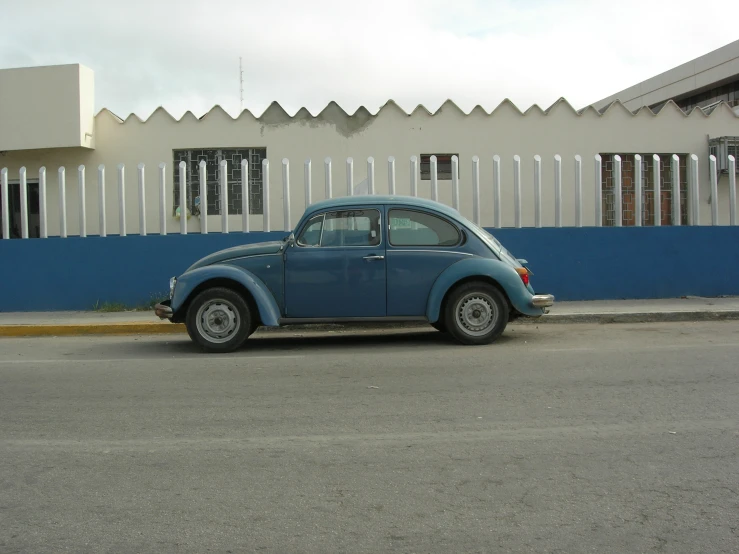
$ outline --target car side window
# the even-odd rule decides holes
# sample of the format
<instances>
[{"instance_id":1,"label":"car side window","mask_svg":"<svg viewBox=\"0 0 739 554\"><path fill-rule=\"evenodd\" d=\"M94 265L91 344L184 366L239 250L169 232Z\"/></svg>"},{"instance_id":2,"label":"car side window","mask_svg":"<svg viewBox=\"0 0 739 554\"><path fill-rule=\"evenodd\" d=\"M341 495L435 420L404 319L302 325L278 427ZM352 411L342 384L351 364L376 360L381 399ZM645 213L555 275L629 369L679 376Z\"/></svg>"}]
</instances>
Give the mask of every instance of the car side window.
<instances>
[{"instance_id":1,"label":"car side window","mask_svg":"<svg viewBox=\"0 0 739 554\"><path fill-rule=\"evenodd\" d=\"M437 216L418 211L398 209L391 209L389 213L389 236L390 244L394 246L455 246L460 242L461 236L457 228L447 221Z\"/></svg>"},{"instance_id":2,"label":"car side window","mask_svg":"<svg viewBox=\"0 0 739 554\"><path fill-rule=\"evenodd\" d=\"M381 243L380 211L375 209L363 210L346 210L330 212L311 218L301 233L297 241L298 246L325 247L376 246Z\"/></svg>"}]
</instances>

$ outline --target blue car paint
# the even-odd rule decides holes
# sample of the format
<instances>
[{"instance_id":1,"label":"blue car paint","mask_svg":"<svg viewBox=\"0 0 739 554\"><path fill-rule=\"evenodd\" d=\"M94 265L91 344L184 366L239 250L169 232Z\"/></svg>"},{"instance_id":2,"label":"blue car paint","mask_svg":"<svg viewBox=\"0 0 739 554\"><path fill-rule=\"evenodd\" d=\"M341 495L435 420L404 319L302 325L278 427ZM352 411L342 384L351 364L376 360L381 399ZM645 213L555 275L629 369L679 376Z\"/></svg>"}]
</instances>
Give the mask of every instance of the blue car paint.
<instances>
[{"instance_id":1,"label":"blue car paint","mask_svg":"<svg viewBox=\"0 0 739 554\"><path fill-rule=\"evenodd\" d=\"M266 285L257 277L245 269L226 264L217 264L198 268L184 273L178 278L171 304L173 312L177 313L193 291L201 284L212 279L229 279L241 284L247 289L254 299L257 305L262 325L267 326L279 326L280 310L273 296Z\"/></svg>"},{"instance_id":2,"label":"blue car paint","mask_svg":"<svg viewBox=\"0 0 739 554\"><path fill-rule=\"evenodd\" d=\"M434 283L428 296L426 316L429 321L435 322L439 319L441 305L446 294L457 282L472 277L490 277L501 285L515 309L525 315L532 316L540 316L544 313L541 308L535 308L530 304L531 292L523 283L517 272L508 264L495 259L474 257L461 260L454 264L444 271Z\"/></svg>"},{"instance_id":3,"label":"blue car paint","mask_svg":"<svg viewBox=\"0 0 739 554\"><path fill-rule=\"evenodd\" d=\"M179 278L171 306L176 313L193 289L206 280L216 278L230 278L244 285L253 294L264 326L278 326L281 318L299 317L306 318L408 316L425 316L431 323L438 320L443 298L455 283L468 277L485 276L496 280L504 289L514 308L522 314L535 317L543 315L544 309L531 307L532 285L524 285L515 269L522 264L486 231L465 219L456 210L439 203L419 198L388 196L332 198L309 206L294 229L297 237L312 217L322 212L350 208L379 208L382 213L383 241L378 247L317 248L290 246L284 241L239 246L214 253L198 261ZM388 211L393 208L423 210L444 217L459 228L465 237L461 244L453 247L395 248L386 239ZM385 256L381 263L361 260L369 251ZM312 256L311 263L303 264L299 272L290 269L290 261L308 260ZM410 257L405 260L399 258L403 250L416 250L420 252L406 252ZM358 259L341 258L340 252L345 251ZM411 256L419 262L418 267L410 263Z\"/></svg>"},{"instance_id":4,"label":"blue car paint","mask_svg":"<svg viewBox=\"0 0 739 554\"><path fill-rule=\"evenodd\" d=\"M317 248L296 246L288 248L286 253L285 284L285 316L293 318L357 317L384 317L386 313L386 267L384 259L367 260L367 256L382 256L385 252L384 243L376 247L321 247Z\"/></svg>"}]
</instances>

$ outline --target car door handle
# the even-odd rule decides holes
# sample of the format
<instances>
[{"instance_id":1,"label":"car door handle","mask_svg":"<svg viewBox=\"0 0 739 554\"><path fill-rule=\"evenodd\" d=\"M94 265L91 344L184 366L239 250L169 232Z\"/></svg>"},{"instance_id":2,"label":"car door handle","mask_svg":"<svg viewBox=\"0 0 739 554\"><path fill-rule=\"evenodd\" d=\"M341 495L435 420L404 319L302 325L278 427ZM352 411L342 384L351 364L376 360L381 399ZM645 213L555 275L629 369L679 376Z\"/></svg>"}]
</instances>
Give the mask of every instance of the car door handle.
<instances>
[{"instance_id":1,"label":"car door handle","mask_svg":"<svg viewBox=\"0 0 739 554\"><path fill-rule=\"evenodd\" d=\"M383 255L369 255L367 256L366 256L362 259L369 260L384 260L385 256Z\"/></svg>"}]
</instances>

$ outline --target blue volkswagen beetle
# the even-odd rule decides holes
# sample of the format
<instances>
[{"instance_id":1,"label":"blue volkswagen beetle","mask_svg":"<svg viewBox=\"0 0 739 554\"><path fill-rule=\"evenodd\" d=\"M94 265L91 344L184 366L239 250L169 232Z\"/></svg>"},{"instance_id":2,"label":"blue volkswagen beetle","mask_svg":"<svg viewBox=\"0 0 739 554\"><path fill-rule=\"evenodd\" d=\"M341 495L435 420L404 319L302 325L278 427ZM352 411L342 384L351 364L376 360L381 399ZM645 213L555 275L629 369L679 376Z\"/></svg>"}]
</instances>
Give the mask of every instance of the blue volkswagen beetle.
<instances>
[{"instance_id":1,"label":"blue volkswagen beetle","mask_svg":"<svg viewBox=\"0 0 739 554\"><path fill-rule=\"evenodd\" d=\"M551 294L534 294L525 260L517 260L489 233L444 204L413 197L389 196L355 196L322 201L309 206L293 231L281 241L245 245L223 250L204 257L170 282L170 298L156 306L155 315L185 325L192 340L211 353L237 350L258 327L316 323L425 321L463 344L488 344L501 335L509 321L520 316L541 317L555 301Z\"/></svg>"}]
</instances>

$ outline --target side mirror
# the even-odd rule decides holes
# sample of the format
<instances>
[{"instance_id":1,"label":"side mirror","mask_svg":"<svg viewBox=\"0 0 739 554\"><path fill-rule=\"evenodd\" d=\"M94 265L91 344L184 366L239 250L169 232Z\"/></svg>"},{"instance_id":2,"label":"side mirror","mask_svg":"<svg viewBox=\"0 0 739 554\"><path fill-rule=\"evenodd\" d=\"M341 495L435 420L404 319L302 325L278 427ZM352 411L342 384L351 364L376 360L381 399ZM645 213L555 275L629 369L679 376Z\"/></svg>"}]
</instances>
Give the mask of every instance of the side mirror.
<instances>
[{"instance_id":1,"label":"side mirror","mask_svg":"<svg viewBox=\"0 0 739 554\"><path fill-rule=\"evenodd\" d=\"M293 247L295 243L295 238L294 233L290 233L290 235L286 238L286 242L289 247Z\"/></svg>"}]
</instances>

